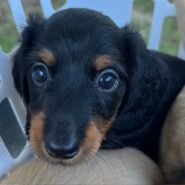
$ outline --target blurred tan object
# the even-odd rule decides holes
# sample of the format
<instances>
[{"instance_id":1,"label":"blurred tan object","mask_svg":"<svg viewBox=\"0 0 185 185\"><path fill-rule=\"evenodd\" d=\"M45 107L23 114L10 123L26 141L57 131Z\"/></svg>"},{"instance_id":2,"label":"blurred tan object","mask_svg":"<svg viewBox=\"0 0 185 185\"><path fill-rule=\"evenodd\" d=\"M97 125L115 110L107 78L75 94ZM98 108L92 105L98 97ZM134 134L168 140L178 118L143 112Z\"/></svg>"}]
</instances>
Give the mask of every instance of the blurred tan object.
<instances>
[{"instance_id":1,"label":"blurred tan object","mask_svg":"<svg viewBox=\"0 0 185 185\"><path fill-rule=\"evenodd\" d=\"M185 49L185 0L174 0L175 6L176 4L177 19L179 29L181 37L181 40L183 44L183 45Z\"/></svg>"},{"instance_id":2,"label":"blurred tan object","mask_svg":"<svg viewBox=\"0 0 185 185\"><path fill-rule=\"evenodd\" d=\"M171 183L176 184L181 183L185 184L185 86L177 97L170 110L167 115L162 133L161 140L161 159L160 163L168 182ZM183 44L183 45L185 49L185 0L174 0L176 7L178 25L181 36L181 40Z\"/></svg>"},{"instance_id":3,"label":"blurred tan object","mask_svg":"<svg viewBox=\"0 0 185 185\"><path fill-rule=\"evenodd\" d=\"M171 183L176 184L181 183L185 183L185 86L177 97L170 110L168 113L164 126L162 133L161 142L161 166L166 176L168 182Z\"/></svg>"},{"instance_id":4,"label":"blurred tan object","mask_svg":"<svg viewBox=\"0 0 185 185\"><path fill-rule=\"evenodd\" d=\"M18 169L11 174L5 181L1 182L1 185L11 184L28 185L37 184L41 185L62 184L89 184L96 184L100 185L105 184L110 184L119 185L123 184L128 185L132 184L134 185L138 184L146 185L163 184L163 178L160 170L157 165L142 153L134 149L128 148L125 149L109 151L101 151L95 156L88 161L84 162L81 165L71 166L53 165L41 160L37 160L29 162Z\"/></svg>"}]
</instances>

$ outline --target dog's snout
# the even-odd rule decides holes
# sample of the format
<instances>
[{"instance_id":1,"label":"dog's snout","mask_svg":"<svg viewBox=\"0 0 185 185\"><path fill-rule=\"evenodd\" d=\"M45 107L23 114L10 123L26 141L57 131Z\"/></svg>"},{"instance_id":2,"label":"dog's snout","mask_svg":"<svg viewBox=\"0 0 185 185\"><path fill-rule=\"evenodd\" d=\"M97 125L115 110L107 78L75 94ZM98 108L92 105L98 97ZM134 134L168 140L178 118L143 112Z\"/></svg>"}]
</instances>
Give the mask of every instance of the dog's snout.
<instances>
[{"instance_id":1,"label":"dog's snout","mask_svg":"<svg viewBox=\"0 0 185 185\"><path fill-rule=\"evenodd\" d=\"M76 156L79 150L78 147L77 142L73 139L71 139L71 140L65 143L53 141L53 140L48 141L46 145L46 149L48 153L51 157L58 158L66 159L70 159Z\"/></svg>"}]
</instances>

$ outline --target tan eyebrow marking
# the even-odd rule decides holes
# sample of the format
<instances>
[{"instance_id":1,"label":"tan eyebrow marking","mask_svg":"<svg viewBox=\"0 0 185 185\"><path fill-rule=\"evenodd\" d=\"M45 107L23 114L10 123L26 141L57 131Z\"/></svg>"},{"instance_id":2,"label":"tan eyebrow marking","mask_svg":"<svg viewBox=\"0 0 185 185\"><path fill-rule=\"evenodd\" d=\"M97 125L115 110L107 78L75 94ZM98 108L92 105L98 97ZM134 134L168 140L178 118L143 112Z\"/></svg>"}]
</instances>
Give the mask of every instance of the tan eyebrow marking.
<instances>
[{"instance_id":1,"label":"tan eyebrow marking","mask_svg":"<svg viewBox=\"0 0 185 185\"><path fill-rule=\"evenodd\" d=\"M42 61L43 59L43 62L50 66L51 65L55 64L53 63L55 62L53 53L49 50L45 48L43 49L38 53L40 54L38 54L41 59Z\"/></svg>"},{"instance_id":2,"label":"tan eyebrow marking","mask_svg":"<svg viewBox=\"0 0 185 185\"><path fill-rule=\"evenodd\" d=\"M107 67L109 67L113 65L110 59L110 56L106 55L102 55L98 57L97 56L95 63L95 69L98 71L103 69Z\"/></svg>"}]
</instances>

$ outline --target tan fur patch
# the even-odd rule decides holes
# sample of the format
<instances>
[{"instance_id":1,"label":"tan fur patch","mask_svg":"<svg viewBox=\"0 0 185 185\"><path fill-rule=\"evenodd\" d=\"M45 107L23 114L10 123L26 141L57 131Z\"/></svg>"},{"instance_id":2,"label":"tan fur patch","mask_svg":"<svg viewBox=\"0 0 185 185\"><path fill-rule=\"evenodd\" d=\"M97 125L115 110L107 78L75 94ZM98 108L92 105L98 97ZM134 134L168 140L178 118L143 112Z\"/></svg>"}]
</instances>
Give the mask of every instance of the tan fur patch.
<instances>
[{"instance_id":1,"label":"tan fur patch","mask_svg":"<svg viewBox=\"0 0 185 185\"><path fill-rule=\"evenodd\" d=\"M86 131L86 136L82 146L83 150L83 154L85 158L86 157L91 156L91 155L96 153L99 148L101 144L103 139L104 139L105 135L109 129L112 125L112 123L115 117L115 115L109 120L103 120L99 118L96 118L96 120L89 123L89 126Z\"/></svg>"},{"instance_id":2,"label":"tan fur patch","mask_svg":"<svg viewBox=\"0 0 185 185\"><path fill-rule=\"evenodd\" d=\"M54 57L51 51L45 48L41 50L38 55L39 55L39 56L43 62L50 66L51 65L53 65L55 61L54 58Z\"/></svg>"},{"instance_id":3,"label":"tan fur patch","mask_svg":"<svg viewBox=\"0 0 185 185\"><path fill-rule=\"evenodd\" d=\"M30 142L33 149L42 159L47 159L45 160L50 161L54 163L59 163L60 161L49 156L46 150L44 145L43 134L44 124L45 114L42 112L39 113L35 115L31 116L30 133Z\"/></svg>"},{"instance_id":4,"label":"tan fur patch","mask_svg":"<svg viewBox=\"0 0 185 185\"><path fill-rule=\"evenodd\" d=\"M109 56L107 55L103 55L98 57L97 58L95 62L95 69L98 71L103 69L107 67L109 67L113 65L111 61Z\"/></svg>"},{"instance_id":5,"label":"tan fur patch","mask_svg":"<svg viewBox=\"0 0 185 185\"><path fill-rule=\"evenodd\" d=\"M101 144L101 142L103 138L103 134L101 134L95 123L95 122L91 121L93 122L90 122L89 126L86 131L86 136L82 145L83 151L83 155L88 156L92 155L92 154L96 153L99 148Z\"/></svg>"},{"instance_id":6,"label":"tan fur patch","mask_svg":"<svg viewBox=\"0 0 185 185\"><path fill-rule=\"evenodd\" d=\"M99 120L97 117L97 121L96 119L95 124L101 134L105 135L108 130L109 130L112 125L113 120L114 121L116 114L114 115L113 116L110 120L104 120L99 118Z\"/></svg>"},{"instance_id":7,"label":"tan fur patch","mask_svg":"<svg viewBox=\"0 0 185 185\"><path fill-rule=\"evenodd\" d=\"M30 140L32 147L38 154L43 155L42 147L43 139L43 134L44 122L45 116L43 112L41 112L31 117L30 132Z\"/></svg>"}]
</instances>

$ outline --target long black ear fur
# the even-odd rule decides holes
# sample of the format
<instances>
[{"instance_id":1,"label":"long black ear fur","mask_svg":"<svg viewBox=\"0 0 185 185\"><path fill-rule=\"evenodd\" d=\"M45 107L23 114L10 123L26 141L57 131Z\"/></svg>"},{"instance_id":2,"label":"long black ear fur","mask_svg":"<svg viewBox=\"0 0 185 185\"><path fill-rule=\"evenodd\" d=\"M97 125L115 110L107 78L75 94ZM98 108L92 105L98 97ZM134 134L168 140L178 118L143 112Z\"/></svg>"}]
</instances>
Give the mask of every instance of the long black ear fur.
<instances>
[{"instance_id":1,"label":"long black ear fur","mask_svg":"<svg viewBox=\"0 0 185 185\"><path fill-rule=\"evenodd\" d=\"M26 73L24 70L24 68L25 56L28 55L33 46L36 39L40 37L39 36L44 27L46 20L43 18L37 15L30 15L28 21L27 20L27 25L23 30L22 35L21 33L20 45L18 49L13 58L13 66L12 73L14 81L15 86L17 90L23 99L26 105L29 101L29 93L26 81Z\"/></svg>"},{"instance_id":2,"label":"long black ear fur","mask_svg":"<svg viewBox=\"0 0 185 185\"><path fill-rule=\"evenodd\" d=\"M127 71L131 76L133 72L133 71L138 64L138 62L142 56L145 56L147 52L147 50L145 42L137 29L129 25L127 25L120 29L121 35L121 39L120 43L124 57L127 61L126 60L127 66Z\"/></svg>"}]
</instances>

